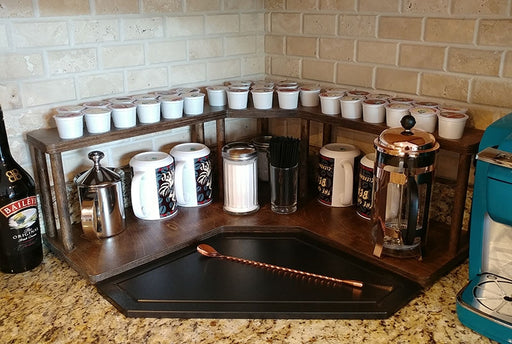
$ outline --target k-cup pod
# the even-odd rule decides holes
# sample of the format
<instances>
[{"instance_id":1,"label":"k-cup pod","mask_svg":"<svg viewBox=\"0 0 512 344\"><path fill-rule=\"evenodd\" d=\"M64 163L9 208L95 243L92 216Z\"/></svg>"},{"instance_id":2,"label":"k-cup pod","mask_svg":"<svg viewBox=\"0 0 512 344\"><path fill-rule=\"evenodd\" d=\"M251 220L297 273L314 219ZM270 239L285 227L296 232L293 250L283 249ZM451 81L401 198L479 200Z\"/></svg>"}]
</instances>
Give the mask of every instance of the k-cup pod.
<instances>
[{"instance_id":1,"label":"k-cup pod","mask_svg":"<svg viewBox=\"0 0 512 344\"><path fill-rule=\"evenodd\" d=\"M367 99L380 99L388 101L392 96L388 94L382 93L372 93L367 96Z\"/></svg>"},{"instance_id":2,"label":"k-cup pod","mask_svg":"<svg viewBox=\"0 0 512 344\"><path fill-rule=\"evenodd\" d=\"M467 114L454 112L441 112L438 117L439 121L439 128L438 133L440 137L448 139L458 139L462 138L467 120L469 116Z\"/></svg>"},{"instance_id":3,"label":"k-cup pod","mask_svg":"<svg viewBox=\"0 0 512 344\"><path fill-rule=\"evenodd\" d=\"M136 105L132 103L115 103L110 105L112 119L114 127L122 129L123 128L128 128L136 126Z\"/></svg>"},{"instance_id":4,"label":"k-cup pod","mask_svg":"<svg viewBox=\"0 0 512 344\"><path fill-rule=\"evenodd\" d=\"M390 104L391 103L399 103L412 105L414 103L414 99L407 97L393 97L389 99Z\"/></svg>"},{"instance_id":5,"label":"k-cup pod","mask_svg":"<svg viewBox=\"0 0 512 344\"><path fill-rule=\"evenodd\" d=\"M405 115L409 114L409 110L411 107L411 105L406 103L391 103L386 106L386 125L389 127L401 127L401 120Z\"/></svg>"},{"instance_id":6,"label":"k-cup pod","mask_svg":"<svg viewBox=\"0 0 512 344\"><path fill-rule=\"evenodd\" d=\"M466 114L468 110L467 108L463 107L453 106L450 105L446 106L439 106L440 112L453 112L462 113Z\"/></svg>"},{"instance_id":7,"label":"k-cup pod","mask_svg":"<svg viewBox=\"0 0 512 344\"><path fill-rule=\"evenodd\" d=\"M255 88L251 90L252 100L253 98L253 104L256 109L267 110L267 109L271 109L273 104L273 99L274 93L273 89L263 88Z\"/></svg>"},{"instance_id":8,"label":"k-cup pod","mask_svg":"<svg viewBox=\"0 0 512 344\"><path fill-rule=\"evenodd\" d=\"M294 88L278 88L277 90L279 107L282 109L295 109L298 107L299 91L298 89Z\"/></svg>"},{"instance_id":9,"label":"k-cup pod","mask_svg":"<svg viewBox=\"0 0 512 344\"><path fill-rule=\"evenodd\" d=\"M298 89L299 86L297 82L290 80L282 80L284 81L280 81L276 84L276 88L281 89Z\"/></svg>"},{"instance_id":10,"label":"k-cup pod","mask_svg":"<svg viewBox=\"0 0 512 344\"><path fill-rule=\"evenodd\" d=\"M347 92L347 95L362 97L366 97L365 98L370 94L370 92L359 90L351 90Z\"/></svg>"},{"instance_id":11,"label":"k-cup pod","mask_svg":"<svg viewBox=\"0 0 512 344\"><path fill-rule=\"evenodd\" d=\"M409 110L411 115L415 118L416 123L414 128L426 131L426 132L433 133L435 130L439 111L435 108L425 107L413 107Z\"/></svg>"},{"instance_id":12,"label":"k-cup pod","mask_svg":"<svg viewBox=\"0 0 512 344\"><path fill-rule=\"evenodd\" d=\"M183 106L183 110L186 115L199 115L203 113L204 109L204 100L205 94L198 92L187 92L182 95L184 100Z\"/></svg>"},{"instance_id":13,"label":"k-cup pod","mask_svg":"<svg viewBox=\"0 0 512 344\"><path fill-rule=\"evenodd\" d=\"M386 100L382 99L378 99L366 99L362 102L363 116L363 121L370 123L382 123L385 121L385 117L386 111L385 106L388 104Z\"/></svg>"},{"instance_id":14,"label":"k-cup pod","mask_svg":"<svg viewBox=\"0 0 512 344\"><path fill-rule=\"evenodd\" d=\"M140 94L132 96L133 102L138 103L136 102L143 101L157 100L157 95L153 93L147 93L143 94Z\"/></svg>"},{"instance_id":15,"label":"k-cup pod","mask_svg":"<svg viewBox=\"0 0 512 344\"><path fill-rule=\"evenodd\" d=\"M83 113L60 113L53 116L57 126L59 137L63 139L72 139L77 138L83 136Z\"/></svg>"},{"instance_id":16,"label":"k-cup pod","mask_svg":"<svg viewBox=\"0 0 512 344\"><path fill-rule=\"evenodd\" d=\"M230 109L234 109L238 110L247 108L248 100L248 95L249 91L248 89L236 88L232 88L230 87L227 92L228 106Z\"/></svg>"},{"instance_id":17,"label":"k-cup pod","mask_svg":"<svg viewBox=\"0 0 512 344\"><path fill-rule=\"evenodd\" d=\"M321 90L319 86L313 85L304 85L299 88L300 92L300 102L302 106L309 107L314 107L318 106L320 101L319 96Z\"/></svg>"},{"instance_id":18,"label":"k-cup pod","mask_svg":"<svg viewBox=\"0 0 512 344\"><path fill-rule=\"evenodd\" d=\"M323 92L319 94L320 101L321 107L321 113L329 115L336 115L340 114L340 100L343 95L343 93L333 91L328 92Z\"/></svg>"},{"instance_id":19,"label":"k-cup pod","mask_svg":"<svg viewBox=\"0 0 512 344\"><path fill-rule=\"evenodd\" d=\"M227 103L227 87L225 86L209 86L206 88L208 97L208 102L210 106L215 107L225 106Z\"/></svg>"},{"instance_id":20,"label":"k-cup pod","mask_svg":"<svg viewBox=\"0 0 512 344\"><path fill-rule=\"evenodd\" d=\"M101 108L86 108L83 112L85 119L87 130L89 133L94 134L104 133L110 131L111 125L111 110L108 108L105 109Z\"/></svg>"},{"instance_id":21,"label":"k-cup pod","mask_svg":"<svg viewBox=\"0 0 512 344\"><path fill-rule=\"evenodd\" d=\"M422 107L433 108L438 109L439 107L439 103L435 102L427 101L415 101L413 104L414 107Z\"/></svg>"},{"instance_id":22,"label":"k-cup pod","mask_svg":"<svg viewBox=\"0 0 512 344\"><path fill-rule=\"evenodd\" d=\"M139 122L144 124L155 123L160 121L160 102L154 99L149 100L138 100L136 103L136 110Z\"/></svg>"},{"instance_id":23,"label":"k-cup pod","mask_svg":"<svg viewBox=\"0 0 512 344\"><path fill-rule=\"evenodd\" d=\"M134 102L133 98L129 97L115 97L117 98L113 98L109 99L109 103L112 104L129 104Z\"/></svg>"},{"instance_id":24,"label":"k-cup pod","mask_svg":"<svg viewBox=\"0 0 512 344\"><path fill-rule=\"evenodd\" d=\"M340 98L341 106L341 114L343 118L354 119L361 118L362 114L362 103L365 98L363 96L347 95Z\"/></svg>"},{"instance_id":25,"label":"k-cup pod","mask_svg":"<svg viewBox=\"0 0 512 344\"><path fill-rule=\"evenodd\" d=\"M84 107L89 108L109 108L107 107L111 104L107 101L90 101L92 102L87 102L83 104Z\"/></svg>"},{"instance_id":26,"label":"k-cup pod","mask_svg":"<svg viewBox=\"0 0 512 344\"><path fill-rule=\"evenodd\" d=\"M85 107L80 105L72 105L70 106L64 106L56 108L56 112L59 113L79 113L85 109Z\"/></svg>"},{"instance_id":27,"label":"k-cup pod","mask_svg":"<svg viewBox=\"0 0 512 344\"><path fill-rule=\"evenodd\" d=\"M168 119L172 119L181 118L183 115L184 101L182 96L174 95L169 95L165 96L160 96L159 98L162 116L163 118Z\"/></svg>"}]
</instances>

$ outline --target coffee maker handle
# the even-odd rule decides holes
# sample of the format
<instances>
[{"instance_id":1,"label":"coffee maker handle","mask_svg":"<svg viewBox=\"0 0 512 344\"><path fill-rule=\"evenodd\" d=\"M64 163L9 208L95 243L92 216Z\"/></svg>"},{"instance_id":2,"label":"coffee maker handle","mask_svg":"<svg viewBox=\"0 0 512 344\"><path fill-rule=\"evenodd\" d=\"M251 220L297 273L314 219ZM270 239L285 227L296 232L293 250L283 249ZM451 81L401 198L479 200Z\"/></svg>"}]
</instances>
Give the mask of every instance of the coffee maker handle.
<instances>
[{"instance_id":1,"label":"coffee maker handle","mask_svg":"<svg viewBox=\"0 0 512 344\"><path fill-rule=\"evenodd\" d=\"M409 201L409 207L406 234L404 237L406 245L413 245L416 234L418 223L419 202L418 195L418 187L414 176L408 176L407 181L407 194Z\"/></svg>"},{"instance_id":2,"label":"coffee maker handle","mask_svg":"<svg viewBox=\"0 0 512 344\"><path fill-rule=\"evenodd\" d=\"M342 163L343 168L344 172L344 186L342 204L345 205L350 205L352 204L353 196L353 166L351 162L347 160L342 161Z\"/></svg>"},{"instance_id":3,"label":"coffee maker handle","mask_svg":"<svg viewBox=\"0 0 512 344\"><path fill-rule=\"evenodd\" d=\"M177 202L182 204L186 203L184 195L184 189L183 187L184 183L183 179L185 163L184 161L176 161L175 170L175 182L174 184L176 192L176 198Z\"/></svg>"},{"instance_id":4,"label":"coffee maker handle","mask_svg":"<svg viewBox=\"0 0 512 344\"><path fill-rule=\"evenodd\" d=\"M141 219L147 218L142 209L141 198L141 187L142 181L144 174L143 172L135 172L132 179L131 186L131 195L132 209L135 216Z\"/></svg>"},{"instance_id":5,"label":"coffee maker handle","mask_svg":"<svg viewBox=\"0 0 512 344\"><path fill-rule=\"evenodd\" d=\"M81 222L83 231L85 236L89 239L100 239L99 233L97 229L97 224L98 218L97 220L96 198L91 200L82 200L81 205Z\"/></svg>"}]
</instances>

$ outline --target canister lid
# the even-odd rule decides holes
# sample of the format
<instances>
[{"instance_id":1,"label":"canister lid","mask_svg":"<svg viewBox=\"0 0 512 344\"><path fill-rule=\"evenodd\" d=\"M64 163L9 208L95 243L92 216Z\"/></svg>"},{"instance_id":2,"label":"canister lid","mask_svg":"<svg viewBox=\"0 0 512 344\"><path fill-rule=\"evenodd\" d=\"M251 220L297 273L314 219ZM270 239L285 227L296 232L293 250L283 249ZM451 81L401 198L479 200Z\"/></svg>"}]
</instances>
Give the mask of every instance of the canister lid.
<instances>
[{"instance_id":1,"label":"canister lid","mask_svg":"<svg viewBox=\"0 0 512 344\"><path fill-rule=\"evenodd\" d=\"M227 159L231 160L242 161L249 160L257 156L257 152L256 148L252 145L248 143L242 142L235 142L227 144L223 147L222 152L222 156Z\"/></svg>"},{"instance_id":2,"label":"canister lid","mask_svg":"<svg viewBox=\"0 0 512 344\"><path fill-rule=\"evenodd\" d=\"M435 137L431 134L422 130L412 129L415 124L415 118L411 115L405 115L401 121L402 127L391 128L383 131L378 138L375 139L375 147L377 151L396 156L414 156L419 154L438 151L439 147L439 143L436 142Z\"/></svg>"},{"instance_id":3,"label":"canister lid","mask_svg":"<svg viewBox=\"0 0 512 344\"><path fill-rule=\"evenodd\" d=\"M102 167L99 162L104 156L104 153L100 151L93 151L88 154L89 159L90 159L94 162L94 166L89 170L77 178L76 183L80 186L102 186L120 181L121 177L115 172L110 169Z\"/></svg>"}]
</instances>

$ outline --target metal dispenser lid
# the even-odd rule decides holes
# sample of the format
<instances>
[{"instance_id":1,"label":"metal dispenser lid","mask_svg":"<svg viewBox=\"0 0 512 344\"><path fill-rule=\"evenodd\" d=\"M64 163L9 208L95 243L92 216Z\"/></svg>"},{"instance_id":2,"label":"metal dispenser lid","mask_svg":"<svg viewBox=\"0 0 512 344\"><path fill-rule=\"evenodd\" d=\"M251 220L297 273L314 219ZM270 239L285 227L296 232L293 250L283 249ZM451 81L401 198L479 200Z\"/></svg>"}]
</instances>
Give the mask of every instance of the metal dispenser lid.
<instances>
[{"instance_id":1,"label":"metal dispenser lid","mask_svg":"<svg viewBox=\"0 0 512 344\"><path fill-rule=\"evenodd\" d=\"M414 156L425 153L434 152L439 149L439 143L437 143L435 137L431 134L422 130L412 129L416 123L414 117L411 115L405 115L401 121L402 127L391 128L383 131L378 138L375 139L375 148L379 151L390 155L399 156Z\"/></svg>"},{"instance_id":2,"label":"metal dispenser lid","mask_svg":"<svg viewBox=\"0 0 512 344\"><path fill-rule=\"evenodd\" d=\"M86 186L91 187L98 186L102 186L120 181L121 179L120 175L110 169L102 167L100 164L100 160L104 157L104 153L100 151L93 151L88 154L88 158L92 160L94 164L92 168L78 178L76 182L78 186Z\"/></svg>"},{"instance_id":3,"label":"metal dispenser lid","mask_svg":"<svg viewBox=\"0 0 512 344\"><path fill-rule=\"evenodd\" d=\"M257 155L257 151L253 145L243 142L234 142L225 145L222 149L222 156L228 160L243 161L249 160L255 158Z\"/></svg>"}]
</instances>

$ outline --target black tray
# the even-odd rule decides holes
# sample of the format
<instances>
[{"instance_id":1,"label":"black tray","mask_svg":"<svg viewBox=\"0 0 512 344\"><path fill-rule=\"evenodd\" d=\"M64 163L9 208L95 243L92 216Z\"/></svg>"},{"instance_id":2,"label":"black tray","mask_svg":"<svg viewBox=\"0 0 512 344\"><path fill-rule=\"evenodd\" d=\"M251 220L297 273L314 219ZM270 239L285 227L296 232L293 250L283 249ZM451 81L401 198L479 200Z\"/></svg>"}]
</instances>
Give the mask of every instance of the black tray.
<instances>
[{"instance_id":1,"label":"black tray","mask_svg":"<svg viewBox=\"0 0 512 344\"><path fill-rule=\"evenodd\" d=\"M416 283L347 254L337 248L335 243L327 240L303 228L291 227L219 227L194 240L175 252L152 262L96 284L100 293L125 315L132 317L226 318L381 318L387 318L406 304L420 292L421 287ZM363 281L365 285L361 288L346 286L331 286L291 277L268 270L223 259L203 257L195 250L198 243L208 243L217 249L220 253L333 277Z\"/></svg>"}]
</instances>

